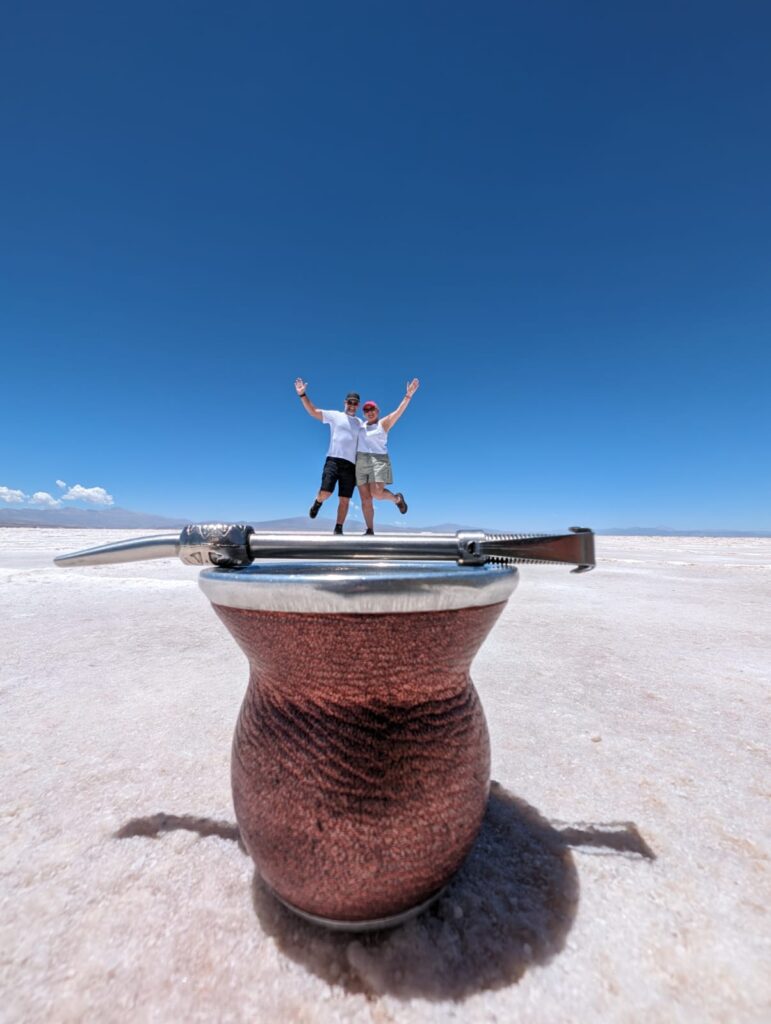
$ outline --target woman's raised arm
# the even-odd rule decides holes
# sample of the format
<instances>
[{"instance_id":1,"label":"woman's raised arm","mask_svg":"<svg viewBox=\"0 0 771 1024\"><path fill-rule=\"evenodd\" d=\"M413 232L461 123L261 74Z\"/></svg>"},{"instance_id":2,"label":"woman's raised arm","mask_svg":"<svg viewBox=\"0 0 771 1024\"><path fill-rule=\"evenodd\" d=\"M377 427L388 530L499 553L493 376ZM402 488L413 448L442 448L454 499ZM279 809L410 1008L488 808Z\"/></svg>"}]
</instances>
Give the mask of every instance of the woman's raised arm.
<instances>
[{"instance_id":1,"label":"woman's raised arm","mask_svg":"<svg viewBox=\"0 0 771 1024\"><path fill-rule=\"evenodd\" d=\"M386 432L389 431L394 424L401 416L406 409L412 397L419 387L419 380L416 378L407 384L405 395L397 409L380 420L381 424Z\"/></svg>"}]
</instances>

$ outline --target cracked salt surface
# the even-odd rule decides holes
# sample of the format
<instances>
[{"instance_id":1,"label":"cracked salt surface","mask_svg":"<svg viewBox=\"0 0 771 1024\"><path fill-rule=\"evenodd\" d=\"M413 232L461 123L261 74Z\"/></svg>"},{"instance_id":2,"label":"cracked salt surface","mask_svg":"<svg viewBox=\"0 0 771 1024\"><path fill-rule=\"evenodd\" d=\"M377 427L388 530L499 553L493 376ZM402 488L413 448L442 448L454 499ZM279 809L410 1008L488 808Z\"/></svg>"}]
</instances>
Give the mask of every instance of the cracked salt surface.
<instances>
[{"instance_id":1,"label":"cracked salt surface","mask_svg":"<svg viewBox=\"0 0 771 1024\"><path fill-rule=\"evenodd\" d=\"M0 737L0 977L3 1021L547 1021L757 1021L769 1019L768 709L771 540L598 537L599 570L578 578L559 568L522 566L522 583L472 667L491 731L495 786L479 842L462 870L433 909L399 929L371 936L328 934L293 917L268 895L236 841L228 775L231 734L246 682L246 662L197 589L195 570L172 561L69 570L52 568L53 554L123 538L122 532L0 529L0 709L4 726Z\"/></svg>"}]
</instances>

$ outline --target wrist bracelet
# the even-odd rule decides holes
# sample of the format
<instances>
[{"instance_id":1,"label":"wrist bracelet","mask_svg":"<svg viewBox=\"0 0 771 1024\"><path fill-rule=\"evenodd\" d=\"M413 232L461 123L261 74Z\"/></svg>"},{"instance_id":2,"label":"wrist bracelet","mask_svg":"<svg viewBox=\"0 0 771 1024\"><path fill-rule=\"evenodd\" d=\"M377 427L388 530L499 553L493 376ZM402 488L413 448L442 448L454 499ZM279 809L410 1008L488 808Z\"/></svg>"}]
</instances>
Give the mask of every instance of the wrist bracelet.
<instances>
[{"instance_id":1,"label":"wrist bracelet","mask_svg":"<svg viewBox=\"0 0 771 1024\"><path fill-rule=\"evenodd\" d=\"M301 394L298 393L298 397L301 399L305 397L306 397L306 392L304 392Z\"/></svg>"}]
</instances>

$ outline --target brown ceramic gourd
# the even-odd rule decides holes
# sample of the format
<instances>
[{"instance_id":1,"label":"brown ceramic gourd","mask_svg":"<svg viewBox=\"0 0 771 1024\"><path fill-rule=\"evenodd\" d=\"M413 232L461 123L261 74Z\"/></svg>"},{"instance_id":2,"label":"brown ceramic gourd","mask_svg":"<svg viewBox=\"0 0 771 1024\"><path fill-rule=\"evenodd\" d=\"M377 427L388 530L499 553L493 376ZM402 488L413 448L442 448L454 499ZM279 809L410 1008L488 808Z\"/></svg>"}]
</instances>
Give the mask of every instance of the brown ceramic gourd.
<instances>
[{"instance_id":1,"label":"brown ceramic gourd","mask_svg":"<svg viewBox=\"0 0 771 1024\"><path fill-rule=\"evenodd\" d=\"M430 902L457 870L475 840L485 808L489 783L489 742L483 711L469 674L470 663L517 583L516 568L458 566L448 563L333 564L316 562L230 570L204 570L201 587L249 659L251 671L233 742L232 775L235 810L242 837L264 880L285 903L307 917L340 927L363 928L396 922Z\"/></svg>"}]
</instances>

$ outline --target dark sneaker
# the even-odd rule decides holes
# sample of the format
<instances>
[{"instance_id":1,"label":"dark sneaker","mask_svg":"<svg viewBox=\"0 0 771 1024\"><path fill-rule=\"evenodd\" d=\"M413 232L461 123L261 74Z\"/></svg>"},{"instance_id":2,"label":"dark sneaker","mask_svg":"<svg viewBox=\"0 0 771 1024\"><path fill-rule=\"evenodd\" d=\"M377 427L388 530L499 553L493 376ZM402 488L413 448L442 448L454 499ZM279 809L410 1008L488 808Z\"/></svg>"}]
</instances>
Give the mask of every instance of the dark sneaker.
<instances>
[{"instance_id":1,"label":"dark sneaker","mask_svg":"<svg viewBox=\"0 0 771 1024\"><path fill-rule=\"evenodd\" d=\"M315 500L309 511L310 518L314 519L317 515L323 504L317 500Z\"/></svg>"},{"instance_id":2,"label":"dark sneaker","mask_svg":"<svg viewBox=\"0 0 771 1024\"><path fill-rule=\"evenodd\" d=\"M364 536L374 536L374 529L368 528L365 531Z\"/></svg>"},{"instance_id":3,"label":"dark sneaker","mask_svg":"<svg viewBox=\"0 0 771 1024\"><path fill-rule=\"evenodd\" d=\"M336 524L333 533L336 535L343 535L343 526L340 524Z\"/></svg>"},{"instance_id":4,"label":"dark sneaker","mask_svg":"<svg viewBox=\"0 0 771 1024\"><path fill-rule=\"evenodd\" d=\"M408 506L404 498L403 494L400 492L395 495L397 508L398 508L401 514L405 514L408 510Z\"/></svg>"}]
</instances>

